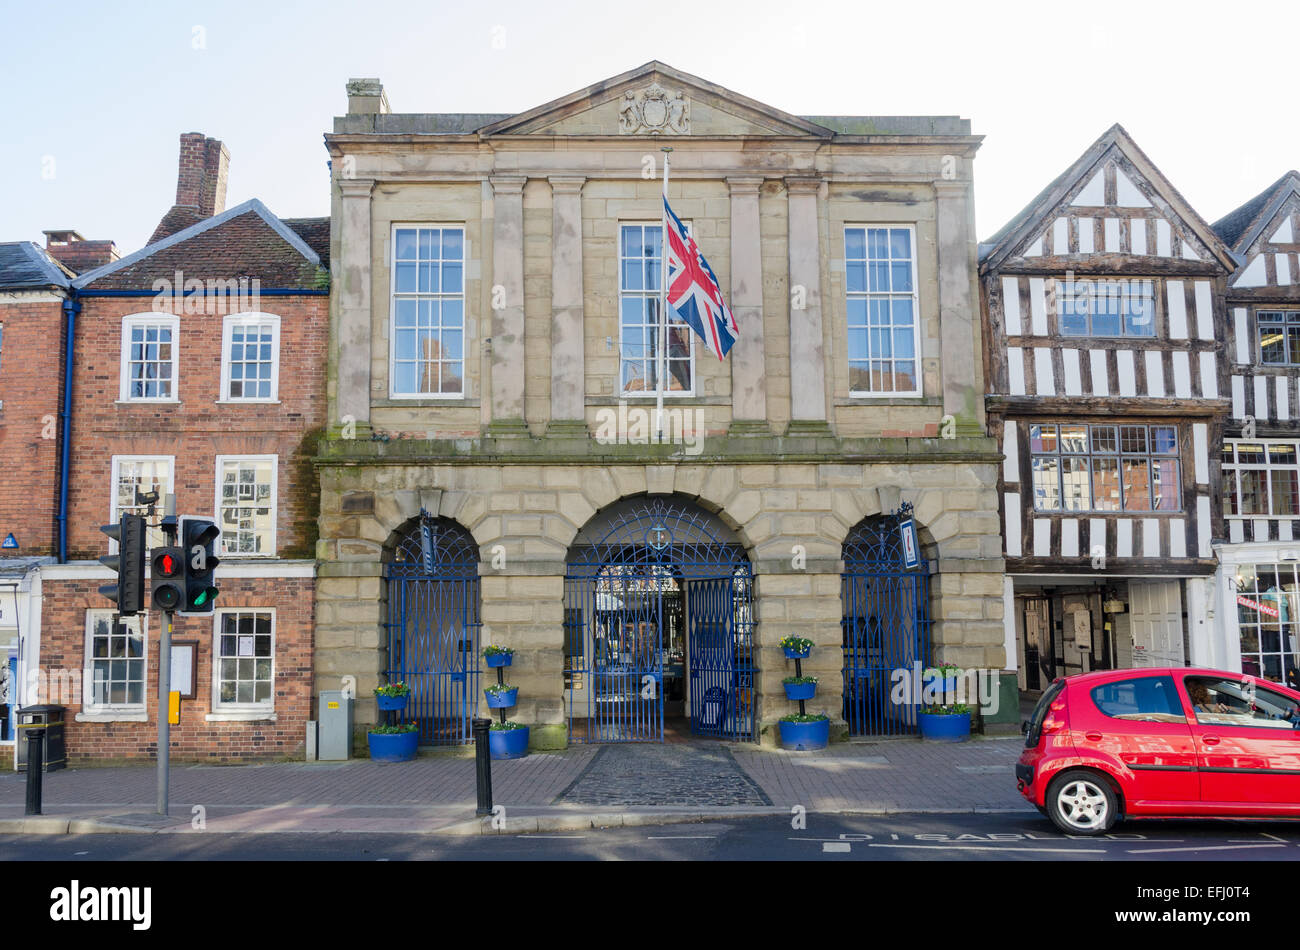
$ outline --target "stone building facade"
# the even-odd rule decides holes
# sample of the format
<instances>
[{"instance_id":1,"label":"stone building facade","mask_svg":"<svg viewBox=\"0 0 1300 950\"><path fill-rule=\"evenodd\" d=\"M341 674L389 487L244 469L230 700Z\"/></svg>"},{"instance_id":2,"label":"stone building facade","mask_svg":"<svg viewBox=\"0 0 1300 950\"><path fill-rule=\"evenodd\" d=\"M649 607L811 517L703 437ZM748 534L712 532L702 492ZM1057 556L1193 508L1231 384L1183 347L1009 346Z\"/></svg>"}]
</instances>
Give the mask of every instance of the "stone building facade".
<instances>
[{"instance_id":1,"label":"stone building facade","mask_svg":"<svg viewBox=\"0 0 1300 950\"><path fill-rule=\"evenodd\" d=\"M794 116L655 62L517 115L393 114L377 79L349 82L349 109L326 138L333 169L329 426L316 461L321 485L315 660L317 690L357 685L359 731L378 716L370 692L387 677L414 683L425 741L457 741L483 702L479 650L489 642L516 650L509 681L521 690L511 717L532 726L532 745L549 748L582 738L663 738L666 699L647 706L650 729L593 727L610 698L608 659L651 676L668 697L675 659L686 666L680 709L697 733L733 714L745 719L732 738L768 739L776 719L792 710L780 684L793 670L777 643L792 632L816 643L804 670L821 678L808 711L829 714L837 734L898 728L897 712L854 724L850 708L865 695L881 701L881 669L870 684L848 667L883 665L892 640L908 641L894 662L1005 668L996 445L985 432L971 165L980 140L958 117ZM664 148L672 148L667 198L712 267L740 327L739 341L722 362L674 323L666 352L667 438L653 425L658 247ZM899 599L868 659L849 660L860 627L883 619L847 605L846 539L868 528L888 547L910 503L926 577L898 568ZM711 661L727 676L711 709L700 705ZM715 581L727 588L719 615L704 592ZM647 631L657 658L633 657ZM721 551L725 572L700 567ZM455 570L442 556L459 545Z\"/></svg>"}]
</instances>

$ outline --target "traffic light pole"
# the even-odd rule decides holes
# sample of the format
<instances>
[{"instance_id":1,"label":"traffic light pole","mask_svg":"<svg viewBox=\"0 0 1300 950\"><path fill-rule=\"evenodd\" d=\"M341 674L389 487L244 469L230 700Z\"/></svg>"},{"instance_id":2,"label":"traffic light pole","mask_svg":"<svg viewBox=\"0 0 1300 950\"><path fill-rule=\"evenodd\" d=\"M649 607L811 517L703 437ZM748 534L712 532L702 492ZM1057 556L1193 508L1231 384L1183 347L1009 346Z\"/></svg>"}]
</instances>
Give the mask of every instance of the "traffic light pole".
<instances>
[{"instance_id":1,"label":"traffic light pole","mask_svg":"<svg viewBox=\"0 0 1300 950\"><path fill-rule=\"evenodd\" d=\"M157 750L157 814L168 816L169 793L170 725L170 661L174 611L166 611L159 646ZM161 527L166 537L168 547L175 544L177 529L174 515L170 518L164 517Z\"/></svg>"}]
</instances>

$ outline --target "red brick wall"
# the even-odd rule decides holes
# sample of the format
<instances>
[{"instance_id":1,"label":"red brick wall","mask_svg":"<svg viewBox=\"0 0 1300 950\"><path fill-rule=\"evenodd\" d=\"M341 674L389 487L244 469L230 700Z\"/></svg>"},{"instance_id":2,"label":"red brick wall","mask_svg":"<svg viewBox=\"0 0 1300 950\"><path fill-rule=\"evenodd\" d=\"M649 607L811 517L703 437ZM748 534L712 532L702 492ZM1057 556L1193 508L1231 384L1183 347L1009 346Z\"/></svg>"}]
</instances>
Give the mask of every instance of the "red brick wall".
<instances>
[{"instance_id":1,"label":"red brick wall","mask_svg":"<svg viewBox=\"0 0 1300 950\"><path fill-rule=\"evenodd\" d=\"M49 555L55 553L58 471L58 414L61 408L63 321L61 301L0 303L0 320L3 324L3 342L0 351L0 454L5 475L0 480L0 540L12 531L20 546L18 550L0 550L0 555Z\"/></svg>"},{"instance_id":2,"label":"red brick wall","mask_svg":"<svg viewBox=\"0 0 1300 950\"><path fill-rule=\"evenodd\" d=\"M261 297L259 310L280 316L279 404L219 404L223 315L242 309L213 301L210 313L185 313L183 304L173 305L179 321L178 403L119 404L122 317L151 311L153 298L85 298L78 326L74 375L69 545L71 559L92 559L107 552L107 538L97 530L110 517L113 455L176 455L174 478L178 514L214 514L217 455L279 455L277 541L280 556L313 557L318 486L308 458L314 453L313 434L325 424L325 376L328 336L328 297Z\"/></svg>"},{"instance_id":3,"label":"red brick wall","mask_svg":"<svg viewBox=\"0 0 1300 950\"><path fill-rule=\"evenodd\" d=\"M275 722L206 722L205 717L211 710L214 619L176 617L173 640L197 640L195 698L181 700L179 723L170 726L171 754L178 759L220 762L303 756L306 723L311 714L313 652L312 641L314 581L307 578L271 579L222 579L219 607L275 608L274 674ZM145 691L150 722L74 722L81 705L69 703L66 732L68 759L152 758L156 751L158 645L162 615L151 611L146 622L147 681ZM87 610L104 608L108 602L96 591L102 580L45 580L42 586L41 666L47 677L58 671L81 671L84 661ZM41 702L69 698L41 695Z\"/></svg>"}]
</instances>

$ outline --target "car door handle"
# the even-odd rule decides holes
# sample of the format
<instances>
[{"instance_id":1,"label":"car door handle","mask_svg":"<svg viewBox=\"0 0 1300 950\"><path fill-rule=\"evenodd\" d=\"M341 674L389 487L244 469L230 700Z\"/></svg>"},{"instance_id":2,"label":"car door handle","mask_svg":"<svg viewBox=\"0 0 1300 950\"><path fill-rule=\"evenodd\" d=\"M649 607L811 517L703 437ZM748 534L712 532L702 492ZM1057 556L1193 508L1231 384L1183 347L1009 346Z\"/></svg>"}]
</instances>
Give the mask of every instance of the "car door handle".
<instances>
[{"instance_id":1,"label":"car door handle","mask_svg":"<svg viewBox=\"0 0 1300 950\"><path fill-rule=\"evenodd\" d=\"M1220 738L1216 736L1203 736L1202 740L1205 745L1216 745L1220 742Z\"/></svg>"},{"instance_id":2,"label":"car door handle","mask_svg":"<svg viewBox=\"0 0 1300 950\"><path fill-rule=\"evenodd\" d=\"M1087 739L1093 741L1100 741L1103 737L1101 733L1095 732L1089 732L1085 734Z\"/></svg>"}]
</instances>

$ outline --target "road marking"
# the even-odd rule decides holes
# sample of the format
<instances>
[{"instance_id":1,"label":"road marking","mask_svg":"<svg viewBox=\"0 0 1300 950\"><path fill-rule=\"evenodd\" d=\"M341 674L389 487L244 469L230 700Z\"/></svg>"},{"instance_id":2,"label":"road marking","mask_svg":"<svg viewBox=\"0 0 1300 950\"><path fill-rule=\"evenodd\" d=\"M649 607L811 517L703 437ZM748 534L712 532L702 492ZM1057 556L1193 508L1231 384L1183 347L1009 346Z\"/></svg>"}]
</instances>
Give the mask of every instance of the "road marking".
<instances>
[{"instance_id":1,"label":"road marking","mask_svg":"<svg viewBox=\"0 0 1300 950\"><path fill-rule=\"evenodd\" d=\"M840 838L822 838L800 837L788 837L787 840L796 841L827 842L839 842L844 840Z\"/></svg>"},{"instance_id":2,"label":"road marking","mask_svg":"<svg viewBox=\"0 0 1300 950\"><path fill-rule=\"evenodd\" d=\"M1269 843L1265 844L1244 844L1200 847L1170 848L1142 849L1128 849L1128 853L1161 853L1184 852L1215 851L1286 847L1285 843Z\"/></svg>"},{"instance_id":3,"label":"road marking","mask_svg":"<svg viewBox=\"0 0 1300 950\"><path fill-rule=\"evenodd\" d=\"M91 852L87 851L77 851L79 852L74 852L74 856L82 856L87 855Z\"/></svg>"},{"instance_id":4,"label":"road marking","mask_svg":"<svg viewBox=\"0 0 1300 950\"><path fill-rule=\"evenodd\" d=\"M823 853L847 853L851 852L851 844L848 842L832 842L828 841L823 843Z\"/></svg>"},{"instance_id":5,"label":"road marking","mask_svg":"<svg viewBox=\"0 0 1300 950\"><path fill-rule=\"evenodd\" d=\"M703 835L701 836L647 836L648 840L712 840L717 836L711 835Z\"/></svg>"},{"instance_id":6,"label":"road marking","mask_svg":"<svg viewBox=\"0 0 1300 950\"><path fill-rule=\"evenodd\" d=\"M1068 848L1070 849L1054 848L998 847L968 846L928 845L877 843L869 843L868 847L900 848L932 850L987 851L997 852L1012 851L1064 853L1106 853L1104 849Z\"/></svg>"}]
</instances>

